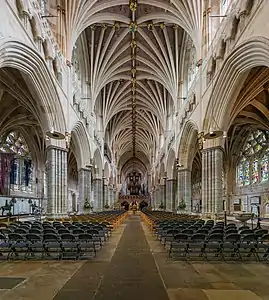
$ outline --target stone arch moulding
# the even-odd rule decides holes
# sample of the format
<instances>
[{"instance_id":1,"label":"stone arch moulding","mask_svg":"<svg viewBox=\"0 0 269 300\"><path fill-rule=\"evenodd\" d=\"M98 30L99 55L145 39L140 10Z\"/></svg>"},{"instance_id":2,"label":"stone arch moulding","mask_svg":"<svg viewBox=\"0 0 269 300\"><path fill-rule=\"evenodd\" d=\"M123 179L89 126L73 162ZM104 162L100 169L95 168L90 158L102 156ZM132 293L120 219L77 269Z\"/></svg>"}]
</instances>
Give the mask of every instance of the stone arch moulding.
<instances>
[{"instance_id":1,"label":"stone arch moulding","mask_svg":"<svg viewBox=\"0 0 269 300\"><path fill-rule=\"evenodd\" d=\"M204 132L208 132L210 129L210 122L212 110L214 106L214 114L216 122L221 129L227 131L231 120L226 116L229 116L233 106L242 87L249 71L253 68L259 66L264 66L269 67L269 39L258 36L249 39L240 44L226 59L223 64L221 69L218 74L209 100L203 126Z\"/></svg>"},{"instance_id":2,"label":"stone arch moulding","mask_svg":"<svg viewBox=\"0 0 269 300\"><path fill-rule=\"evenodd\" d=\"M57 91L54 82L44 61L36 51L27 45L19 41L14 40L14 38L0 39L0 68L9 67L20 71L28 76L33 84L41 102L41 105L44 111L44 116L40 116L43 123L44 131L51 130L53 128L57 131L64 133L66 130L66 121ZM57 112L57 118L54 116Z\"/></svg>"},{"instance_id":3,"label":"stone arch moulding","mask_svg":"<svg viewBox=\"0 0 269 300\"><path fill-rule=\"evenodd\" d=\"M197 124L193 121L192 120L188 120L185 124L182 131L181 135L179 139L178 152L179 163L182 167L183 169L187 169L191 170L192 163L196 148L196 144L198 135L198 128Z\"/></svg>"},{"instance_id":4,"label":"stone arch moulding","mask_svg":"<svg viewBox=\"0 0 269 300\"><path fill-rule=\"evenodd\" d=\"M168 179L174 179L174 169L176 157L175 152L173 148L171 148L168 154L166 164L167 175Z\"/></svg>"},{"instance_id":5,"label":"stone arch moulding","mask_svg":"<svg viewBox=\"0 0 269 300\"><path fill-rule=\"evenodd\" d=\"M76 147L77 151L76 151L78 166L79 169L84 167L90 163L91 159L91 149L89 139L83 123L79 121L75 125L72 130L71 136L74 140Z\"/></svg>"}]
</instances>

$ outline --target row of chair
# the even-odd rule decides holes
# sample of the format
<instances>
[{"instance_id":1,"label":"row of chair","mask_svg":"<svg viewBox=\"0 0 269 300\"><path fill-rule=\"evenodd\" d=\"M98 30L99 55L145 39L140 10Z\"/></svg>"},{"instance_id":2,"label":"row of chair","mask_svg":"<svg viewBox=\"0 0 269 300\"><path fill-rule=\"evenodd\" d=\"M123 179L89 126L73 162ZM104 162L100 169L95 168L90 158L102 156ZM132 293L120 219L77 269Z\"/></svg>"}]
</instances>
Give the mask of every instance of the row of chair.
<instances>
[{"instance_id":1,"label":"row of chair","mask_svg":"<svg viewBox=\"0 0 269 300\"><path fill-rule=\"evenodd\" d=\"M10 224L0 223L0 259L84 259L92 259L108 239L112 232L113 225L106 220L100 221L100 217L95 220L88 221L62 221L47 221L41 222L37 221L15 222ZM124 219L123 212L114 212L109 214Z\"/></svg>"},{"instance_id":2,"label":"row of chair","mask_svg":"<svg viewBox=\"0 0 269 300\"><path fill-rule=\"evenodd\" d=\"M225 226L223 221L215 223L212 219L206 222L203 220L186 219L184 220L154 220L152 227L154 233L168 251L169 257L174 259L181 258L185 258L192 259L196 258L203 259L225 259L238 260L253 259L263 261L267 261L269 257L269 237L268 230L264 229L257 230L253 230L246 226L242 226L237 228L236 224L231 223Z\"/></svg>"}]
</instances>

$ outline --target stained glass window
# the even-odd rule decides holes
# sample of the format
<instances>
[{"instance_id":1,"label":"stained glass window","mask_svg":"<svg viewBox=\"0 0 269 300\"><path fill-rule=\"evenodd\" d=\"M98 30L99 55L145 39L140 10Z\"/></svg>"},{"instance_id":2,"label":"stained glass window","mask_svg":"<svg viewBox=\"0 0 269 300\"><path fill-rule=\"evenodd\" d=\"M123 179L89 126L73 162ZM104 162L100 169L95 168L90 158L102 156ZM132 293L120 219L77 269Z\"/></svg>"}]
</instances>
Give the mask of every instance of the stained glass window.
<instances>
[{"instance_id":1,"label":"stained glass window","mask_svg":"<svg viewBox=\"0 0 269 300\"><path fill-rule=\"evenodd\" d=\"M253 161L252 170L252 175L251 179L252 183L255 183L259 182L259 173L258 168L259 170L258 165L258 159L256 159Z\"/></svg>"},{"instance_id":2,"label":"stained glass window","mask_svg":"<svg viewBox=\"0 0 269 300\"><path fill-rule=\"evenodd\" d=\"M248 137L244 147L241 152L240 157L237 168L237 182L240 186L244 185L253 184L265 181L269 179L268 170L269 150L268 146L269 138L269 131L256 130L251 132Z\"/></svg>"},{"instance_id":3,"label":"stained glass window","mask_svg":"<svg viewBox=\"0 0 269 300\"><path fill-rule=\"evenodd\" d=\"M268 180L269 178L269 165L268 167L269 163L269 147L262 158L261 163L261 180L264 181Z\"/></svg>"},{"instance_id":4,"label":"stained glass window","mask_svg":"<svg viewBox=\"0 0 269 300\"><path fill-rule=\"evenodd\" d=\"M32 162L30 152L28 148L27 144L25 140L19 131L15 131L9 133L9 134L0 138L0 153L3 157L3 155L7 155L11 156L8 169L10 170L9 173L5 172L9 176L10 180L9 181L12 189L16 190L20 189L24 191L32 191ZM1 173L3 168L0 165Z\"/></svg>"}]
</instances>

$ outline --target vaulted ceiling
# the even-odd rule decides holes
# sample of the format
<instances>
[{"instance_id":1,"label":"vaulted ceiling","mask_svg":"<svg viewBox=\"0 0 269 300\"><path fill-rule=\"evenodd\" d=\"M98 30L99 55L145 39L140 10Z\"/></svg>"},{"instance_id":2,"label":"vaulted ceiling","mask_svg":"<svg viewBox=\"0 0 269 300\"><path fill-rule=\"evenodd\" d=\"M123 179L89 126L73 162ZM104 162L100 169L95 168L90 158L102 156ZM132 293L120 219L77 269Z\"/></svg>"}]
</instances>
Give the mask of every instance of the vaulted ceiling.
<instances>
[{"instance_id":1,"label":"vaulted ceiling","mask_svg":"<svg viewBox=\"0 0 269 300\"><path fill-rule=\"evenodd\" d=\"M179 95L180 83L182 79L183 47L185 43L199 47L201 34L202 1L190 0L137 0L113 0L87 1L69 1L69 28L74 28L69 34L70 41L80 47L87 55L83 64L90 87L90 98L95 113L102 121L102 126L106 141L114 154L117 162L121 167L129 161L134 157L138 157L143 164L148 166L160 148L160 137L166 133L169 118L173 116Z\"/></svg>"},{"instance_id":2,"label":"vaulted ceiling","mask_svg":"<svg viewBox=\"0 0 269 300\"><path fill-rule=\"evenodd\" d=\"M232 109L230 116L230 125L227 140L226 138L225 150L226 158L229 163L235 163L239 157L241 149L242 149L251 131L260 130L269 132L269 68L265 67L257 67L252 69L246 77L246 79L236 100Z\"/></svg>"}]
</instances>

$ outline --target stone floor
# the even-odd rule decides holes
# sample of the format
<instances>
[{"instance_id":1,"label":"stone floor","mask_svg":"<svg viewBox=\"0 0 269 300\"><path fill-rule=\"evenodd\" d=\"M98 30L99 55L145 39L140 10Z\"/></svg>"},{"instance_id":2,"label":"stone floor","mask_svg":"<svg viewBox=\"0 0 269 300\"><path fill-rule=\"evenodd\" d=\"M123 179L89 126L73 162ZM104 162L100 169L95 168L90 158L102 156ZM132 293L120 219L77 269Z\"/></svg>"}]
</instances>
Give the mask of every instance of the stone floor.
<instances>
[{"instance_id":1,"label":"stone floor","mask_svg":"<svg viewBox=\"0 0 269 300\"><path fill-rule=\"evenodd\" d=\"M269 275L269 265L256 263L186 262L174 262L167 260L167 256L159 242L155 240L144 224L140 225L139 218L131 216L124 225L120 226L100 252L95 260L83 262L62 261L36 262L32 261L0 262L0 300L63 300L76 299L80 300L89 299L99 300L128 299L141 298L139 299L176 300L269 300L269 283L267 279Z\"/></svg>"}]
</instances>

